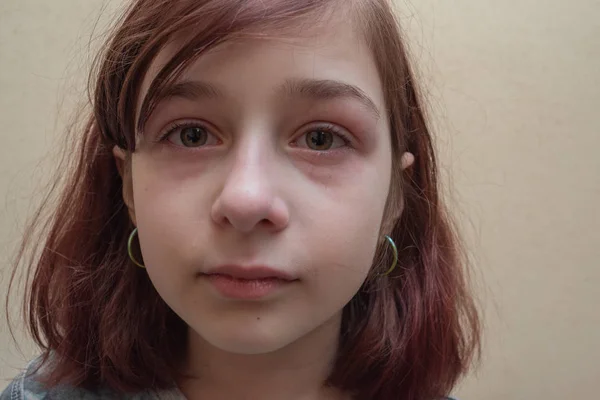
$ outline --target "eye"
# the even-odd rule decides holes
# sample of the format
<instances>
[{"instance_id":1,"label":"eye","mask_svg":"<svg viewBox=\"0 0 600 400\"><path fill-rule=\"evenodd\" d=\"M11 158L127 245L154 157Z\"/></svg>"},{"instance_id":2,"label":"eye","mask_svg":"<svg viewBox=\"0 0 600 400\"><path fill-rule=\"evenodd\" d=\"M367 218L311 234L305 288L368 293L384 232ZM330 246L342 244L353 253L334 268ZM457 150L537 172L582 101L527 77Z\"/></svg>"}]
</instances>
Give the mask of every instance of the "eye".
<instances>
[{"instance_id":1,"label":"eye","mask_svg":"<svg viewBox=\"0 0 600 400\"><path fill-rule=\"evenodd\" d=\"M217 144L219 143L219 139L209 132L207 128L197 123L185 123L183 124L176 124L169 129L163 138L176 145L179 146L191 148Z\"/></svg>"},{"instance_id":2,"label":"eye","mask_svg":"<svg viewBox=\"0 0 600 400\"><path fill-rule=\"evenodd\" d=\"M347 146L349 141L339 128L334 125L325 125L310 128L308 131L295 141L297 147L306 148L317 151L325 151Z\"/></svg>"}]
</instances>

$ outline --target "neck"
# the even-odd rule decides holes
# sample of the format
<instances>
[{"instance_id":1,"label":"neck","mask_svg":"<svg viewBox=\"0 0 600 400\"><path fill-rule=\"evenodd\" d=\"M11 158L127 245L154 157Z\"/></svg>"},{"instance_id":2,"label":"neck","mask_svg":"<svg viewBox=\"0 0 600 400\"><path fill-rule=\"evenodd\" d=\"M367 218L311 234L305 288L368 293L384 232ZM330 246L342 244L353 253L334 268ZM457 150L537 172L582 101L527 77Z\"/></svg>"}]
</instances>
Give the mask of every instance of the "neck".
<instances>
[{"instance_id":1,"label":"neck","mask_svg":"<svg viewBox=\"0 0 600 400\"><path fill-rule=\"evenodd\" d=\"M249 355L229 353L211 345L198 336L195 332L190 332L186 369L191 377L182 379L178 384L188 399L214 399L218 398L254 400L286 399L293 400L326 400L343 398L336 389L326 387L325 383L332 369L338 346L341 315L337 315L314 331L281 349L270 353Z\"/></svg>"}]
</instances>

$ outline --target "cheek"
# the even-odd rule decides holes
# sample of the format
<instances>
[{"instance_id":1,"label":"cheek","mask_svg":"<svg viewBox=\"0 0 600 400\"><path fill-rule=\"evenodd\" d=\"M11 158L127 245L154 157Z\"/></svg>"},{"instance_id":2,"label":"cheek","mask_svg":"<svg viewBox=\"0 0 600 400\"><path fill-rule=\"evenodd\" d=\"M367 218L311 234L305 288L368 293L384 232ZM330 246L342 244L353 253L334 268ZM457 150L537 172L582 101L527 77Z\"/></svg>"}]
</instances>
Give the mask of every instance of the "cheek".
<instances>
[{"instance_id":1,"label":"cheek","mask_svg":"<svg viewBox=\"0 0 600 400\"><path fill-rule=\"evenodd\" d=\"M331 313L343 308L357 292L367 277L373 260L377 239L377 229L366 228L352 235L341 235L331 239L328 244L326 250L315 252L318 257L314 265L318 267L314 272L314 276L312 290L315 290L312 294L319 304L318 306Z\"/></svg>"},{"instance_id":2,"label":"cheek","mask_svg":"<svg viewBox=\"0 0 600 400\"><path fill-rule=\"evenodd\" d=\"M208 239L206 229L199 229L201 215L197 214L201 209L196 202L190 201L195 188L185 187L184 191L178 182L164 179L159 171L153 175L143 172L136 175L134 190L137 224L139 228L139 239L147 274L158 293L171 309L189 323L189 318L184 318L190 310L197 309L200 300L196 294L196 271L202 260L198 255L203 253L202 242Z\"/></svg>"},{"instance_id":3,"label":"cheek","mask_svg":"<svg viewBox=\"0 0 600 400\"><path fill-rule=\"evenodd\" d=\"M134 168L133 185L136 218L139 231L140 244L148 273L158 288L181 285L192 275L201 245L207 238L206 229L200 229L208 219L209 208L204 204L208 201L202 198L206 192L198 188L207 184L200 179L190 180L185 175L167 174L165 168L161 168L161 164L139 157Z\"/></svg>"},{"instance_id":4,"label":"cheek","mask_svg":"<svg viewBox=\"0 0 600 400\"><path fill-rule=\"evenodd\" d=\"M314 266L314 295L322 301L326 301L347 302L358 290L367 276L371 268L377 244L380 239L381 221L383 215L387 190L387 176L375 176L369 175L369 179L356 180L353 185L329 189L327 201L323 201L321 207L310 210L301 219L307 230L307 240L294 250L309 252ZM312 243L311 248L306 248L306 243ZM346 303L336 305L341 307Z\"/></svg>"}]
</instances>

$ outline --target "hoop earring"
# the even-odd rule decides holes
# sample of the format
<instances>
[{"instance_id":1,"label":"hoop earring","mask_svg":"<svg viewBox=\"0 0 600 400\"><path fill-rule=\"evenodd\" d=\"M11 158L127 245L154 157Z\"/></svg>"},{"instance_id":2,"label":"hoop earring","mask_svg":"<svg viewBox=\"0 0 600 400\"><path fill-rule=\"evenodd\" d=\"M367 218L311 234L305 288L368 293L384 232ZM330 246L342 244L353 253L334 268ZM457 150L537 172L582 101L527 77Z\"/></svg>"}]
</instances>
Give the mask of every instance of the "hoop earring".
<instances>
[{"instance_id":1,"label":"hoop earring","mask_svg":"<svg viewBox=\"0 0 600 400\"><path fill-rule=\"evenodd\" d=\"M398 262L398 251L396 245L394 241L390 236L386 235L384 236L391 247L393 252L394 258L391 267L384 273L380 275L386 276L390 274L396 267Z\"/></svg>"},{"instance_id":2,"label":"hoop earring","mask_svg":"<svg viewBox=\"0 0 600 400\"><path fill-rule=\"evenodd\" d=\"M145 268L145 266L136 260L133 254L132 250L132 246L133 240L135 236L138 232L138 228L137 227L133 229L133 230L129 236L128 242L127 245L128 254L131 261L137 266L141 268Z\"/></svg>"}]
</instances>

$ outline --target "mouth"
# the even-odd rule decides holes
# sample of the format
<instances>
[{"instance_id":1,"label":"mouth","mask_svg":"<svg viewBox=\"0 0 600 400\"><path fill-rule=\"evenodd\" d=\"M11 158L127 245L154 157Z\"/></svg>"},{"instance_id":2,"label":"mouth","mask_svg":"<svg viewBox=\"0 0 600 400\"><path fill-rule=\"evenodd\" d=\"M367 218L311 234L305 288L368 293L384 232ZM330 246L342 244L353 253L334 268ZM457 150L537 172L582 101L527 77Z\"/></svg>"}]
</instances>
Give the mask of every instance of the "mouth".
<instances>
[{"instance_id":1,"label":"mouth","mask_svg":"<svg viewBox=\"0 0 600 400\"><path fill-rule=\"evenodd\" d=\"M288 287L298 279L290 274L280 270L264 266L252 266L246 267L234 265L223 265L201 274L221 296L229 299L244 300L258 300L274 294Z\"/></svg>"},{"instance_id":2,"label":"mouth","mask_svg":"<svg viewBox=\"0 0 600 400\"><path fill-rule=\"evenodd\" d=\"M277 279L287 281L293 281L297 279L294 276L281 270L265 266L248 266L248 267L236 265L223 265L210 270L205 273L207 275L224 275L235 279L246 280Z\"/></svg>"}]
</instances>

